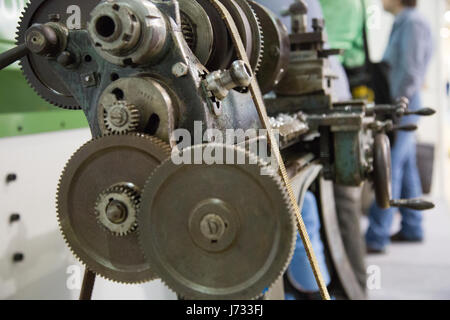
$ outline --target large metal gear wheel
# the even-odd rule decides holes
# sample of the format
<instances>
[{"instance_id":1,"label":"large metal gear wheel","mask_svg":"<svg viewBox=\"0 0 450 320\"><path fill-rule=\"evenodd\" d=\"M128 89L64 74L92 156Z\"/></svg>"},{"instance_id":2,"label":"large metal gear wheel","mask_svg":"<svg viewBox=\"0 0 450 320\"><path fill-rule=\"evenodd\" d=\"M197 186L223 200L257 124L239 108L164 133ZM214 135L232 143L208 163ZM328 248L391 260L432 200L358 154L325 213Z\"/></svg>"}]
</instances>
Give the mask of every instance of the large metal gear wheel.
<instances>
[{"instance_id":1,"label":"large metal gear wheel","mask_svg":"<svg viewBox=\"0 0 450 320\"><path fill-rule=\"evenodd\" d=\"M109 230L98 221L99 198L117 185L132 186L134 190L142 190L147 178L157 166L170 156L170 149L165 143L154 137L135 134L128 135L112 135L92 140L83 146L72 156L62 174L57 192L57 211L61 231L69 247L77 258L91 270L107 279L124 283L140 283L154 279L155 275L139 247L137 233L130 230L124 235L120 236ZM119 197L110 196L112 201L122 201L125 206L127 201ZM111 222L118 218L114 211L110 213L114 217Z\"/></svg>"},{"instance_id":2,"label":"large metal gear wheel","mask_svg":"<svg viewBox=\"0 0 450 320\"><path fill-rule=\"evenodd\" d=\"M185 38L191 49L208 69L212 70L227 69L235 58L235 51L225 23L217 9L213 5L210 0L195 0L195 4L190 0L180 0L180 7L182 14L182 30ZM263 31L258 16L246 0L219 0L230 13L235 22L247 53L253 72L256 74L260 68L264 52L264 40Z\"/></svg>"},{"instance_id":3,"label":"large metal gear wheel","mask_svg":"<svg viewBox=\"0 0 450 320\"><path fill-rule=\"evenodd\" d=\"M237 159L244 159L246 164L240 165L212 164L175 164L172 158L158 167L148 181L144 189L138 220L140 245L151 265L152 270L173 290L181 297L188 299L252 299L261 296L263 292L279 279L287 267L293 252L296 233L294 218L287 195L278 174L269 170L263 175L261 170L266 167L255 157L239 147L216 144L193 146L184 150L183 156L192 159L193 154L208 152L208 148L216 148L216 154L224 161L227 153Z\"/></svg>"},{"instance_id":4,"label":"large metal gear wheel","mask_svg":"<svg viewBox=\"0 0 450 320\"><path fill-rule=\"evenodd\" d=\"M36 23L47 23L53 19L57 19L64 24L68 21L72 22L78 9L80 9L80 28L85 30L88 15L82 13L91 11L101 0L87 0L79 1L65 0L31 0L24 9L17 32L16 41L17 45L24 43L26 30ZM52 70L47 59L38 55L30 54L20 60L20 65L26 79L31 87L44 99L50 103L62 108L69 109L80 109L79 104L64 84Z\"/></svg>"}]
</instances>

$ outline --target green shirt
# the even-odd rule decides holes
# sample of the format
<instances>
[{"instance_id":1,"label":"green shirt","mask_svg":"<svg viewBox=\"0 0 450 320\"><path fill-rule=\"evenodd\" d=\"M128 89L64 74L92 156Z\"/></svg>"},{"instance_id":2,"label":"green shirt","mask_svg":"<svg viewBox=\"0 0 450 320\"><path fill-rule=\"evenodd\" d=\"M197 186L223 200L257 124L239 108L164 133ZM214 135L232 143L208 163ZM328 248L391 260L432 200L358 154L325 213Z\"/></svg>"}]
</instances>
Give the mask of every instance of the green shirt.
<instances>
[{"instance_id":1,"label":"green shirt","mask_svg":"<svg viewBox=\"0 0 450 320\"><path fill-rule=\"evenodd\" d=\"M320 0L322 7L325 21L325 25L328 36L330 47L338 49L345 49L344 54L339 58L344 66L349 68L362 66L365 62L365 58L363 34L363 6L361 0Z\"/></svg>"}]
</instances>

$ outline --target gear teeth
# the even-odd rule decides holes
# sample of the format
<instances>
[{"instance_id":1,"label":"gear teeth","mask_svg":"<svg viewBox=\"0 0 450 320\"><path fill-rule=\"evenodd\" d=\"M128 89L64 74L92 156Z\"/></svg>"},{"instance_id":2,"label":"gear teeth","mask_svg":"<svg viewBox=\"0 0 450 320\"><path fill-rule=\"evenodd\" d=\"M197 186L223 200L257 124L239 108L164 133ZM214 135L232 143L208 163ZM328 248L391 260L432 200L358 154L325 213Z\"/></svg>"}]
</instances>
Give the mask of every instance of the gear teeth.
<instances>
[{"instance_id":1,"label":"gear teeth","mask_svg":"<svg viewBox=\"0 0 450 320\"><path fill-rule=\"evenodd\" d=\"M127 117L127 123L120 127L113 124L109 116L108 112L104 108L103 113L104 115L103 120L106 131L105 134L126 134L134 132L138 129L140 122L140 118L141 118L139 110L135 105L128 103L124 101L117 101L109 110L115 107L118 107L126 113Z\"/></svg>"},{"instance_id":2,"label":"gear teeth","mask_svg":"<svg viewBox=\"0 0 450 320\"><path fill-rule=\"evenodd\" d=\"M258 26L260 37L260 51L257 60L256 64L253 71L254 71L255 76L257 75L261 67L264 55L265 46L264 35L263 29L259 17L253 7L253 5L251 1L246 1L249 5L250 8L253 13Z\"/></svg>"},{"instance_id":3,"label":"gear teeth","mask_svg":"<svg viewBox=\"0 0 450 320\"><path fill-rule=\"evenodd\" d=\"M283 275L287 269L294 254L295 246L297 237L296 220L293 208L285 186L280 176L277 171L273 169L270 165L254 154L248 151L245 147L237 146L232 146L239 152L244 152L247 156L250 162L248 163L254 163L262 169L266 170L266 175L270 177L276 184L282 195L284 201L289 212L291 231L292 236L289 243L289 252L287 258L275 278L268 286L267 289L270 290L276 284L278 280L282 279ZM196 299L199 297L193 297L177 292L176 288L177 286L176 282L169 278L165 279L161 275L154 271L164 285L172 291L176 293L179 298L184 299ZM143 240L139 230L137 230L139 244L152 270L156 270L152 264L152 260L146 255L144 248ZM172 160L169 158L159 165L150 176L145 185L147 186L156 172L167 163L167 162ZM249 300L255 300L262 297L264 293L261 293L249 298ZM211 148L215 145L222 146L220 143L210 143ZM197 145L190 148L203 148L204 145ZM143 195L145 192L145 188L142 193Z\"/></svg>"},{"instance_id":4,"label":"gear teeth","mask_svg":"<svg viewBox=\"0 0 450 320\"><path fill-rule=\"evenodd\" d=\"M110 232L115 235L122 237L127 235L135 231L138 227L136 218L140 203L140 195L138 191L130 187L121 185L116 185L102 192L99 196L95 205L96 209L95 211L97 216L97 221L102 227L105 231ZM98 208L100 205L103 197L106 197L112 194L123 194L127 196L130 201L130 205L134 211L134 214L129 217L130 219L134 219L128 230L116 232L109 229L102 223L100 216L101 213L99 212Z\"/></svg>"},{"instance_id":5,"label":"gear teeth","mask_svg":"<svg viewBox=\"0 0 450 320\"><path fill-rule=\"evenodd\" d=\"M62 182L64 175L67 171L70 163L75 156L80 150L93 143L103 138L104 137L95 137L90 140L77 149L72 155L66 163L59 178L57 186L57 191L55 201L56 212L56 216L60 233L66 245L74 257L78 260L81 265L90 270L97 275L104 279L115 283L129 285L137 285L146 283L153 280L157 279L157 277L150 277L146 279L137 280L131 281L120 281L104 275L101 271L94 267L88 266L74 250L65 233L61 221L61 211L60 204L58 200ZM150 141L160 147L167 155L168 158L171 152L171 148L164 142L158 138L153 136L149 136L144 134L138 133L128 134L128 136L132 136L138 139L146 139Z\"/></svg>"},{"instance_id":6,"label":"gear teeth","mask_svg":"<svg viewBox=\"0 0 450 320\"><path fill-rule=\"evenodd\" d=\"M43 92L35 85L34 81L39 82L39 77L35 75L31 67L27 61L27 56L19 60L19 66L25 79L28 84L36 93L40 97L45 101L57 107L68 110L80 110L82 109L79 105L65 104L54 100L49 97ZM41 4L47 0L31 0L26 3L23 9L20 17L16 31L15 41L16 45L20 45L22 41L24 41L26 31L31 23L36 10L38 10ZM30 78L32 74L36 78L34 79Z\"/></svg>"}]
</instances>

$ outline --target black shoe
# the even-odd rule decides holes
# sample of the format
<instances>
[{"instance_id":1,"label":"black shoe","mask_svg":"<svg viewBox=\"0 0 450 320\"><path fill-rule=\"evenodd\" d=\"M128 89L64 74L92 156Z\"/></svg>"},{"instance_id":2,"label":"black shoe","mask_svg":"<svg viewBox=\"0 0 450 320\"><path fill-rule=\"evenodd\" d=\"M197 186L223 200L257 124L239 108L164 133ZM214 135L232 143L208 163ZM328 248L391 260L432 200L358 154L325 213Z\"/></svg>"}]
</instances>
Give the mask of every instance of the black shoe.
<instances>
[{"instance_id":1,"label":"black shoe","mask_svg":"<svg viewBox=\"0 0 450 320\"><path fill-rule=\"evenodd\" d=\"M378 249L372 248L368 246L367 246L366 250L367 254L379 255L387 253L385 249Z\"/></svg>"},{"instance_id":2,"label":"black shoe","mask_svg":"<svg viewBox=\"0 0 450 320\"><path fill-rule=\"evenodd\" d=\"M417 238L415 239L407 238L400 232L398 232L390 237L391 242L401 242L406 243L404 242L415 243L419 243L423 242L423 238Z\"/></svg>"},{"instance_id":3,"label":"black shoe","mask_svg":"<svg viewBox=\"0 0 450 320\"><path fill-rule=\"evenodd\" d=\"M296 300L322 300L322 298L320 294L320 292L302 292L293 287L285 273L283 277L284 287L285 293L288 294L292 295L295 299Z\"/></svg>"}]
</instances>

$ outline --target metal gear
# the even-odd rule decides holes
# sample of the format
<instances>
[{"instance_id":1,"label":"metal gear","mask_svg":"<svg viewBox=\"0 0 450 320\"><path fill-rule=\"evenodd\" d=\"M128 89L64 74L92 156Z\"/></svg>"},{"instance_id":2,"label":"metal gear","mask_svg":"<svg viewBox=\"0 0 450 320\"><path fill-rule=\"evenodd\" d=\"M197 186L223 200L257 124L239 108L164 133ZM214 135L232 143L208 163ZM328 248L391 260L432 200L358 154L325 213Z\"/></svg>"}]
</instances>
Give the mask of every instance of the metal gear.
<instances>
[{"instance_id":1,"label":"metal gear","mask_svg":"<svg viewBox=\"0 0 450 320\"><path fill-rule=\"evenodd\" d=\"M137 226L136 218L139 207L140 199L140 193L138 188L131 184L122 184L120 183L107 189L99 195L95 206L98 222L115 235L120 236L126 235L136 230Z\"/></svg>"},{"instance_id":2,"label":"metal gear","mask_svg":"<svg viewBox=\"0 0 450 320\"><path fill-rule=\"evenodd\" d=\"M57 195L57 210L60 229L67 244L77 258L86 265L89 269L105 278L122 283L139 283L152 280L155 276L143 254L138 243L137 232L132 232L122 236L118 236L107 230L98 221L96 211L96 203L98 208L98 200L100 195L110 188L118 185L133 185L141 191L145 183L146 179L157 166L170 156L170 149L165 143L154 137L136 134L127 135L110 135L95 139L82 146L72 157L67 164L60 179ZM117 217L115 213L111 212L114 221Z\"/></svg>"},{"instance_id":3,"label":"metal gear","mask_svg":"<svg viewBox=\"0 0 450 320\"><path fill-rule=\"evenodd\" d=\"M138 127L140 123L140 114L139 110L136 106L125 101L115 101L111 106L103 108L104 116L104 123L105 133L118 134L124 134L128 133L135 132Z\"/></svg>"},{"instance_id":4,"label":"metal gear","mask_svg":"<svg viewBox=\"0 0 450 320\"><path fill-rule=\"evenodd\" d=\"M251 45L251 51L247 50L247 55L249 59L252 69L255 75L257 74L260 68L264 52L264 40L263 29L260 22L259 18L257 14L250 5L247 0L220 0L229 11L230 6L230 2L235 2L240 8L243 12L247 20L250 27ZM239 30L242 39L243 39L245 45L245 39L243 36L243 32ZM235 16L234 18L235 22L239 21ZM240 25L237 23L238 29Z\"/></svg>"},{"instance_id":5,"label":"metal gear","mask_svg":"<svg viewBox=\"0 0 450 320\"><path fill-rule=\"evenodd\" d=\"M185 164L177 165L172 159L166 161L155 170L144 188L138 220L139 229L137 231L142 249L150 263L153 271L173 290L182 297L188 299L250 299L258 297L282 276L292 256L296 237L294 218L285 190L277 173L265 166L254 156L239 147L219 144L208 144L195 146L184 150L180 155L180 159L193 159L194 155L214 154L219 163L231 158L246 163L241 165L207 164L207 160L203 160L201 164Z\"/></svg>"},{"instance_id":6,"label":"metal gear","mask_svg":"<svg viewBox=\"0 0 450 320\"><path fill-rule=\"evenodd\" d=\"M22 14L19 24L16 37L16 44L19 45L25 42L25 35L27 30L35 23L46 23L50 21L57 21L65 25L69 22L76 18L74 15L78 9L81 9L80 16L80 25L76 26L82 29L86 29L86 15L81 14L81 12L89 12L101 1L97 0L88 0L78 1L75 7L72 0L31 0L26 6ZM26 79L29 84L43 99L52 104L65 109L80 109L79 104L70 92L70 91L53 71L50 66L47 58L34 54L30 54L21 59L20 64L21 68ZM76 10L73 13L70 9ZM69 28L74 26L70 25Z\"/></svg>"},{"instance_id":7,"label":"metal gear","mask_svg":"<svg viewBox=\"0 0 450 320\"><path fill-rule=\"evenodd\" d=\"M263 68L264 72L258 73L258 82L261 88L263 94L270 92L279 82L287 69L289 63L290 51L290 45L289 32L279 19L265 7L258 3L253 1L247 2L250 4L260 20L263 31L264 39L271 46L265 49L261 57L261 62L260 64Z\"/></svg>"},{"instance_id":8,"label":"metal gear","mask_svg":"<svg viewBox=\"0 0 450 320\"><path fill-rule=\"evenodd\" d=\"M193 51L197 54L201 54L202 58L201 60L209 70L216 70L228 68L231 63L234 59L235 52L230 40L227 35L227 29L220 15L209 0L195 0L203 9L207 13L207 24L201 15L191 8L195 7L190 0L182 0L180 4L183 20L182 19L183 32L186 40L193 50L195 40L208 48L207 44L212 43L212 53L205 49ZM262 61L264 50L264 41L263 30L258 17L255 12L246 0L220 0L230 13L237 25L239 33L244 43L252 70L256 74L258 71ZM202 23L195 28L188 20L197 21L201 18ZM213 33L212 39L209 38L211 28ZM203 56L208 56L209 60L205 60ZM205 30L199 34L199 29Z\"/></svg>"}]
</instances>

